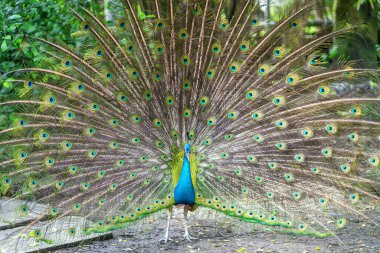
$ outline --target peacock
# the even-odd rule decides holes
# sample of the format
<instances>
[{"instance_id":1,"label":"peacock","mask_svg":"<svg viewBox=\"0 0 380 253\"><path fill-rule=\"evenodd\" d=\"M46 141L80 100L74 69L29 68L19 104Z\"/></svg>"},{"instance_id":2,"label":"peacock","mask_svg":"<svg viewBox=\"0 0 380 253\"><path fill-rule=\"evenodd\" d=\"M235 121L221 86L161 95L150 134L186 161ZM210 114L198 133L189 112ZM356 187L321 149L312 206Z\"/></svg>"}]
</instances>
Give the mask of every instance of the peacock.
<instances>
[{"instance_id":1,"label":"peacock","mask_svg":"<svg viewBox=\"0 0 380 253\"><path fill-rule=\"evenodd\" d=\"M79 42L74 48L59 41L30 38L41 46L42 62L36 67L19 69L6 74L6 85L18 98L0 101L0 107L13 108L18 112L10 115L11 123L0 133L3 156L0 161L0 195L21 201L16 214L22 218L32 212L31 203L47 204L49 210L40 214L21 232L37 240L52 243L58 239L56 234L47 229L50 223L70 217L81 217L87 220L79 228L75 223L62 228L69 237L103 233L120 229L160 211L166 211L168 218L163 241L171 240L169 233L173 207L184 208L184 240L192 240L188 227L188 213L197 209L207 208L242 221L272 228L280 232L315 237L335 236L338 230L348 227L352 216L367 220L363 208L368 202L378 205L380 198L380 100L378 90L357 89L355 83L370 79L378 82L380 71L361 67L362 62L339 59L332 62L324 56L332 42L355 31L355 25L312 36L304 36L310 13L315 7L314 2L299 0L294 2L274 24L262 20L258 1L250 0L238 2L236 15L229 16L225 0L186 0L148 1L148 7L140 1L124 0L123 10L111 26L86 9L72 10L81 23L81 29L73 34ZM33 225L45 222L37 230Z\"/></svg>"}]
</instances>

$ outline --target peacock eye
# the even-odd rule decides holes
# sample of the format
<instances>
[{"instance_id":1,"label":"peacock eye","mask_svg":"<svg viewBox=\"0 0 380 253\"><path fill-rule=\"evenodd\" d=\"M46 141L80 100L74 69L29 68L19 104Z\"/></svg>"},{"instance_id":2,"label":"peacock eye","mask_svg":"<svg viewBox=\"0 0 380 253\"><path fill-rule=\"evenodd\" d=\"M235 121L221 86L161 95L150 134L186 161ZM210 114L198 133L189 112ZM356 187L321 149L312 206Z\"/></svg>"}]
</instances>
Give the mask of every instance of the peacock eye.
<instances>
[{"instance_id":1,"label":"peacock eye","mask_svg":"<svg viewBox=\"0 0 380 253\"><path fill-rule=\"evenodd\" d=\"M156 25L158 29L164 29L166 25L166 22L163 20L159 19L156 24L158 25Z\"/></svg>"},{"instance_id":2,"label":"peacock eye","mask_svg":"<svg viewBox=\"0 0 380 253\"><path fill-rule=\"evenodd\" d=\"M216 118L212 117L208 119L207 122L207 126L214 126L216 122Z\"/></svg>"},{"instance_id":3,"label":"peacock eye","mask_svg":"<svg viewBox=\"0 0 380 253\"><path fill-rule=\"evenodd\" d=\"M149 101L152 99L152 95L151 91L146 91L145 94L145 99Z\"/></svg>"},{"instance_id":4,"label":"peacock eye","mask_svg":"<svg viewBox=\"0 0 380 253\"><path fill-rule=\"evenodd\" d=\"M240 70L241 64L238 62L234 62L230 65L229 69L232 74L238 73Z\"/></svg>"}]
</instances>

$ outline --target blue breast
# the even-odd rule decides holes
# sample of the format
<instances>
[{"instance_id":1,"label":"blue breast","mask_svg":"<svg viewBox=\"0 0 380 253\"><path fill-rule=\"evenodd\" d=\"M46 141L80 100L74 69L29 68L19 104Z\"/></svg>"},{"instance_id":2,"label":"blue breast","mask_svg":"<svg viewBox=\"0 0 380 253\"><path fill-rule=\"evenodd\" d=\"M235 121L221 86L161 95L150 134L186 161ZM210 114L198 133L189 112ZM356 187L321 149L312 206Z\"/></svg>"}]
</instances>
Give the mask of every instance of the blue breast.
<instances>
[{"instance_id":1,"label":"blue breast","mask_svg":"<svg viewBox=\"0 0 380 253\"><path fill-rule=\"evenodd\" d=\"M174 191L174 197L176 204L180 204L193 205L195 200L195 193L191 177L190 163L186 155L184 155L184 159L183 163L180 177L177 185Z\"/></svg>"}]
</instances>

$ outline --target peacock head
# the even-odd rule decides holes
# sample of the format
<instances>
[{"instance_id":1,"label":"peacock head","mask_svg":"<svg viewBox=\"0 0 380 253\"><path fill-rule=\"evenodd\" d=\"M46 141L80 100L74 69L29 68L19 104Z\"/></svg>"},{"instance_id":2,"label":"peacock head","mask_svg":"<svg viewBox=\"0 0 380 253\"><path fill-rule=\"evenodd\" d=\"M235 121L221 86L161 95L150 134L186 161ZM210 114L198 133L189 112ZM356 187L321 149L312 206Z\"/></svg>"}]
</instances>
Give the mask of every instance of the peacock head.
<instances>
[{"instance_id":1,"label":"peacock head","mask_svg":"<svg viewBox=\"0 0 380 253\"><path fill-rule=\"evenodd\" d=\"M191 151L191 147L190 144L186 143L184 146L184 150L186 155L189 155Z\"/></svg>"}]
</instances>

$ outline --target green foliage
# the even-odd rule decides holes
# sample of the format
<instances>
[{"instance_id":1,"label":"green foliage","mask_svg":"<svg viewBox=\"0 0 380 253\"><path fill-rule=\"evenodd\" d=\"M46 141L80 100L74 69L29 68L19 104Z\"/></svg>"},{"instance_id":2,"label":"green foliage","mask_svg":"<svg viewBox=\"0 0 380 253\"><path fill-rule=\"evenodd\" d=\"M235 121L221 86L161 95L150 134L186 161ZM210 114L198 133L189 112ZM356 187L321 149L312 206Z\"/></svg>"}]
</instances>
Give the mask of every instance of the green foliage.
<instances>
[{"instance_id":1,"label":"green foliage","mask_svg":"<svg viewBox=\"0 0 380 253\"><path fill-rule=\"evenodd\" d=\"M62 0L2 0L0 3L0 21L2 28L0 32L1 36L0 47L1 52L0 59L0 70L2 74L21 67L30 66L38 60L39 50L27 37L52 38L62 41L68 44L72 44L74 42L71 38L70 34L79 28L79 23L74 16L69 7L77 10L81 6L88 8L96 13L100 13L100 8L99 4L94 4L95 1L91 0L84 1L76 0L69 2Z\"/></svg>"},{"instance_id":2,"label":"green foliage","mask_svg":"<svg viewBox=\"0 0 380 253\"><path fill-rule=\"evenodd\" d=\"M61 0L0 0L0 23L2 28L0 31L0 75L2 78L0 84L0 101L4 101L6 97L9 98L16 97L16 93L12 89L11 85L7 81L7 77L5 73L16 69L34 66L41 60L41 45L33 41L30 37L56 39L65 43L73 45L76 41L70 35L80 28L80 21L76 18L70 8L77 10L83 7L98 15L103 15L103 10L101 5L94 0L73 0L69 1ZM0 107L0 130L9 127L9 117L14 109L6 106Z\"/></svg>"},{"instance_id":3,"label":"green foliage","mask_svg":"<svg viewBox=\"0 0 380 253\"><path fill-rule=\"evenodd\" d=\"M376 0L357 0L357 9L359 10L361 6L366 4L369 3L370 3L370 4L373 10L374 8L375 10L375 5L379 5L379 2Z\"/></svg>"},{"instance_id":4,"label":"green foliage","mask_svg":"<svg viewBox=\"0 0 380 253\"><path fill-rule=\"evenodd\" d=\"M336 19L335 20L336 24L335 29L340 29L354 25L357 26L352 30L355 32L350 35L350 39L344 38L336 38L335 43L340 46L337 51L338 56L346 58L353 61L361 61L361 67L376 68L377 64L377 54L376 45L378 41L378 18L377 14L378 4L374 4L369 1L361 0L360 2L361 6L359 10L355 9L358 3L358 0L337 0L335 8L336 14L335 13Z\"/></svg>"}]
</instances>

